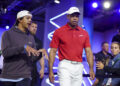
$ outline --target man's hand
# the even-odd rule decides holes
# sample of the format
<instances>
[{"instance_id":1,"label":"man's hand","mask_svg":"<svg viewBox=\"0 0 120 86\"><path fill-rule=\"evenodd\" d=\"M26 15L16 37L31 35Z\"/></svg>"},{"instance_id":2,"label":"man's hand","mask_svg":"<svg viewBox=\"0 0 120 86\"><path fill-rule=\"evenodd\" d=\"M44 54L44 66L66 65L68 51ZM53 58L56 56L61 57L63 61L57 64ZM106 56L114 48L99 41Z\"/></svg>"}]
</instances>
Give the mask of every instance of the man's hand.
<instances>
[{"instance_id":1,"label":"man's hand","mask_svg":"<svg viewBox=\"0 0 120 86\"><path fill-rule=\"evenodd\" d=\"M95 76L95 74L93 70L94 69L90 69L90 74L89 72L90 76L90 79L93 80L94 80Z\"/></svg>"},{"instance_id":2,"label":"man's hand","mask_svg":"<svg viewBox=\"0 0 120 86\"><path fill-rule=\"evenodd\" d=\"M31 54L34 56L39 56L40 53L38 51L31 47L27 45L27 47L25 49L28 54L28 56L31 56Z\"/></svg>"},{"instance_id":3,"label":"man's hand","mask_svg":"<svg viewBox=\"0 0 120 86\"><path fill-rule=\"evenodd\" d=\"M104 68L104 64L102 62L98 61L96 65L97 69L103 69Z\"/></svg>"},{"instance_id":4,"label":"man's hand","mask_svg":"<svg viewBox=\"0 0 120 86\"><path fill-rule=\"evenodd\" d=\"M39 73L40 75L41 80L44 76L44 69L41 69Z\"/></svg>"},{"instance_id":5,"label":"man's hand","mask_svg":"<svg viewBox=\"0 0 120 86\"><path fill-rule=\"evenodd\" d=\"M40 49L38 50L39 54L41 51L44 57L45 56L46 59L49 60L48 55L45 49Z\"/></svg>"},{"instance_id":6,"label":"man's hand","mask_svg":"<svg viewBox=\"0 0 120 86\"><path fill-rule=\"evenodd\" d=\"M54 76L53 72L50 72L49 75L49 79L51 83L54 83L54 79L55 81Z\"/></svg>"}]
</instances>

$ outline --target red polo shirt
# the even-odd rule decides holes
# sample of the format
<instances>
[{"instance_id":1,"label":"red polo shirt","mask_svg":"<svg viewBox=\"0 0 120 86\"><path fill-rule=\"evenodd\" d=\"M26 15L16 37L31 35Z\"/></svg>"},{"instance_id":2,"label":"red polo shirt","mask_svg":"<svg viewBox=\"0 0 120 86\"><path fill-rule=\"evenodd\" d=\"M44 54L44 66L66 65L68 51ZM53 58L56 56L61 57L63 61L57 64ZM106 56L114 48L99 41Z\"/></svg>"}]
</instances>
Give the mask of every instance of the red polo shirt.
<instances>
[{"instance_id":1,"label":"red polo shirt","mask_svg":"<svg viewBox=\"0 0 120 86\"><path fill-rule=\"evenodd\" d=\"M90 47L89 37L87 32L81 28L79 26L74 29L73 29L67 24L64 26L63 26L55 31L51 42L50 45L51 48L58 48L58 52L59 60L67 59L68 60L82 62L82 56L83 48Z\"/></svg>"}]
</instances>

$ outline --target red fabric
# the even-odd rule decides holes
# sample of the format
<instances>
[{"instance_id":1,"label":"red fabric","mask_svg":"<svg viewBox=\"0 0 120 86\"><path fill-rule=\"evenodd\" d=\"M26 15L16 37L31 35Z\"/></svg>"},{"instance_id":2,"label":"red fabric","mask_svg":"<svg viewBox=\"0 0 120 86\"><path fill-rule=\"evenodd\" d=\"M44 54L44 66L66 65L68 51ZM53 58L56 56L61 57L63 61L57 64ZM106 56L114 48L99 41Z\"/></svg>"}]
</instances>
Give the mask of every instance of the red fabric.
<instances>
[{"instance_id":1,"label":"red fabric","mask_svg":"<svg viewBox=\"0 0 120 86\"><path fill-rule=\"evenodd\" d=\"M51 48L58 48L58 52L59 60L67 59L68 60L82 62L82 56L83 48L90 47L89 37L87 32L78 26L77 28L73 29L67 24L66 25L60 28L55 31L51 42L50 45Z\"/></svg>"}]
</instances>

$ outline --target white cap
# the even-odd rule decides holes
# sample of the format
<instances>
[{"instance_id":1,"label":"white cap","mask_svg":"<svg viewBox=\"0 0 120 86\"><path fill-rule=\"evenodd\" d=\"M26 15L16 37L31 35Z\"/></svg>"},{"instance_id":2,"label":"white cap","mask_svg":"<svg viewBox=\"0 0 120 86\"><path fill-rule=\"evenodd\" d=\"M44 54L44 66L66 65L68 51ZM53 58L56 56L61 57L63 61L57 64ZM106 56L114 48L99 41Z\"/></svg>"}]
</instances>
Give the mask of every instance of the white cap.
<instances>
[{"instance_id":1,"label":"white cap","mask_svg":"<svg viewBox=\"0 0 120 86\"><path fill-rule=\"evenodd\" d=\"M21 18L25 16L31 16L32 18L32 15L29 11L25 10L18 12L17 15L17 19Z\"/></svg>"},{"instance_id":2,"label":"white cap","mask_svg":"<svg viewBox=\"0 0 120 86\"><path fill-rule=\"evenodd\" d=\"M80 15L80 12L78 8L76 7L70 7L68 11L67 10L67 14L79 13Z\"/></svg>"}]
</instances>

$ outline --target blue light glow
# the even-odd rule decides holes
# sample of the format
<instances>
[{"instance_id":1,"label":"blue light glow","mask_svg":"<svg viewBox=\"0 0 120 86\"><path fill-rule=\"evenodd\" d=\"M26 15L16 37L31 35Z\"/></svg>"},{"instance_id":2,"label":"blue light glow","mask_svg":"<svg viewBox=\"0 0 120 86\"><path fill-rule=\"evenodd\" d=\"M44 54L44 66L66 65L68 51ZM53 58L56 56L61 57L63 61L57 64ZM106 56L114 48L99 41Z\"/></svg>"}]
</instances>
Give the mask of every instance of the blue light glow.
<instances>
[{"instance_id":1,"label":"blue light glow","mask_svg":"<svg viewBox=\"0 0 120 86\"><path fill-rule=\"evenodd\" d=\"M99 7L98 6L98 4L99 3L96 2L92 3L92 7L95 8Z\"/></svg>"},{"instance_id":2,"label":"blue light glow","mask_svg":"<svg viewBox=\"0 0 120 86\"><path fill-rule=\"evenodd\" d=\"M9 28L9 26L4 27L6 28L7 31Z\"/></svg>"},{"instance_id":3,"label":"blue light glow","mask_svg":"<svg viewBox=\"0 0 120 86\"><path fill-rule=\"evenodd\" d=\"M120 7L118 10L119 14L120 12Z\"/></svg>"}]
</instances>

